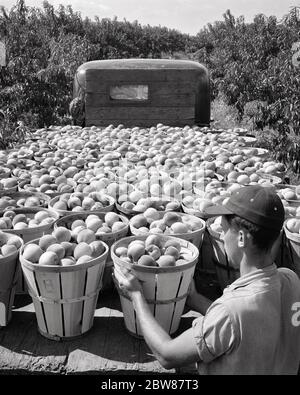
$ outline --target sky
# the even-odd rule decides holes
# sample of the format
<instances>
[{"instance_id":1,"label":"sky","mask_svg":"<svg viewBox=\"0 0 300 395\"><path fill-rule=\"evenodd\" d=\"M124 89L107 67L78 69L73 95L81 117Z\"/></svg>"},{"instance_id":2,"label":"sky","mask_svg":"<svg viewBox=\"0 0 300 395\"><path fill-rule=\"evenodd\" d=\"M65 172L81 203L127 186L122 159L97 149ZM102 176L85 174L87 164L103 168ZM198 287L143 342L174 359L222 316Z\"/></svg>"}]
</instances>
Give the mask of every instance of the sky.
<instances>
[{"instance_id":1,"label":"sky","mask_svg":"<svg viewBox=\"0 0 300 395\"><path fill-rule=\"evenodd\" d=\"M114 18L115 16L120 20L126 19L128 21L132 22L136 20L143 25L148 24L152 26L165 26L176 29L184 33L195 34L199 32L207 23L211 23L223 19L222 15L227 9L231 10L232 14L236 17L244 15L247 22L252 21L255 15L262 13L268 16L273 15L277 16L279 19L288 12L291 6L300 6L300 0L201 0L84 0L48 0L56 9L60 4L65 5L71 5L74 11L80 12L83 17L90 17L93 21L95 16L102 18ZM25 0L26 6L42 7L43 0ZM12 6L16 4L16 0L0 0L0 4L9 10Z\"/></svg>"}]
</instances>

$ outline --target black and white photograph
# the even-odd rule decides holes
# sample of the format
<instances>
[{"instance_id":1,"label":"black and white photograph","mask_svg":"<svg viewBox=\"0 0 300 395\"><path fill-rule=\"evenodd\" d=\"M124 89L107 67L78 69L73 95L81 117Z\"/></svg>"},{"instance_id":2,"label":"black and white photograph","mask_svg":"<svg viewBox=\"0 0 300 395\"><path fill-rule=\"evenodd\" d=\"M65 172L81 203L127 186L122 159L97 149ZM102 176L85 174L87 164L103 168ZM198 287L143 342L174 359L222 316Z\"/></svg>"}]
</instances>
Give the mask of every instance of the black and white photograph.
<instances>
[{"instance_id":1,"label":"black and white photograph","mask_svg":"<svg viewBox=\"0 0 300 395\"><path fill-rule=\"evenodd\" d=\"M10 389L19 383L12 376L43 376L55 381L65 379L76 388L79 376L87 392L202 391L202 376L300 376L300 0L209 0L52 0L3 0L0 4L0 377L8 376Z\"/></svg>"}]
</instances>

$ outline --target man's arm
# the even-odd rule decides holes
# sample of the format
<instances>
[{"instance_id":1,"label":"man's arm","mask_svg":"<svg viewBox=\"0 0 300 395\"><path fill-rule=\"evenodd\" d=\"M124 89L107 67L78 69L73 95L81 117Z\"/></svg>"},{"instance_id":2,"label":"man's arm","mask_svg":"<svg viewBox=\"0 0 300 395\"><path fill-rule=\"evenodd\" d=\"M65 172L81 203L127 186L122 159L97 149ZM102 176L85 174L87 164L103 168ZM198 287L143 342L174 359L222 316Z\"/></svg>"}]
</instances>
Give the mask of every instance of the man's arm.
<instances>
[{"instance_id":1,"label":"man's arm","mask_svg":"<svg viewBox=\"0 0 300 395\"><path fill-rule=\"evenodd\" d=\"M192 328L186 331L176 338L172 339L166 331L158 324L149 308L147 303L143 295L139 290L131 294L132 301L146 342L158 360L164 368L169 369L186 365L200 360Z\"/></svg>"}]
</instances>

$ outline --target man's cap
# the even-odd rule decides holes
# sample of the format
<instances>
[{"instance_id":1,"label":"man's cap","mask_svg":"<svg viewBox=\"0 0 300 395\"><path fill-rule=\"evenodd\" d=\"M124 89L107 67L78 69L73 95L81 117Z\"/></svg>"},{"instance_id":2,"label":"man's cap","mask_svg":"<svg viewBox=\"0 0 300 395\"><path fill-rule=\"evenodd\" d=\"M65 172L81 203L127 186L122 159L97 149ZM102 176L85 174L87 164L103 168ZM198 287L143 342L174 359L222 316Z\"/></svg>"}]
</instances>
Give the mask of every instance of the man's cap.
<instances>
[{"instance_id":1,"label":"man's cap","mask_svg":"<svg viewBox=\"0 0 300 395\"><path fill-rule=\"evenodd\" d=\"M285 211L281 200L272 187L263 187L259 185L243 186L234 192L227 201L227 202L222 205L210 206L204 212L211 216L228 215L236 215L254 224L267 229L274 230L281 230L285 217Z\"/></svg>"}]
</instances>

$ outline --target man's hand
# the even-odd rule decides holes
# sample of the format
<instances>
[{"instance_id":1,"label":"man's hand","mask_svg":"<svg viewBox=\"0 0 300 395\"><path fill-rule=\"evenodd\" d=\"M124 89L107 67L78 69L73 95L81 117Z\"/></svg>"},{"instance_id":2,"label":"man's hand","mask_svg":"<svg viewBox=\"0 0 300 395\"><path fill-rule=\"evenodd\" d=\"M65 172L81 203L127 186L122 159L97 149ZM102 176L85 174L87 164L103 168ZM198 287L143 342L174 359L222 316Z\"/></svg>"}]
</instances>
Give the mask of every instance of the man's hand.
<instances>
[{"instance_id":1,"label":"man's hand","mask_svg":"<svg viewBox=\"0 0 300 395\"><path fill-rule=\"evenodd\" d=\"M131 268L124 266L115 266L114 269L114 278L116 279L120 289L126 292L131 296L133 293L138 292L143 293L142 286L139 280L135 275L131 269Z\"/></svg>"}]
</instances>

